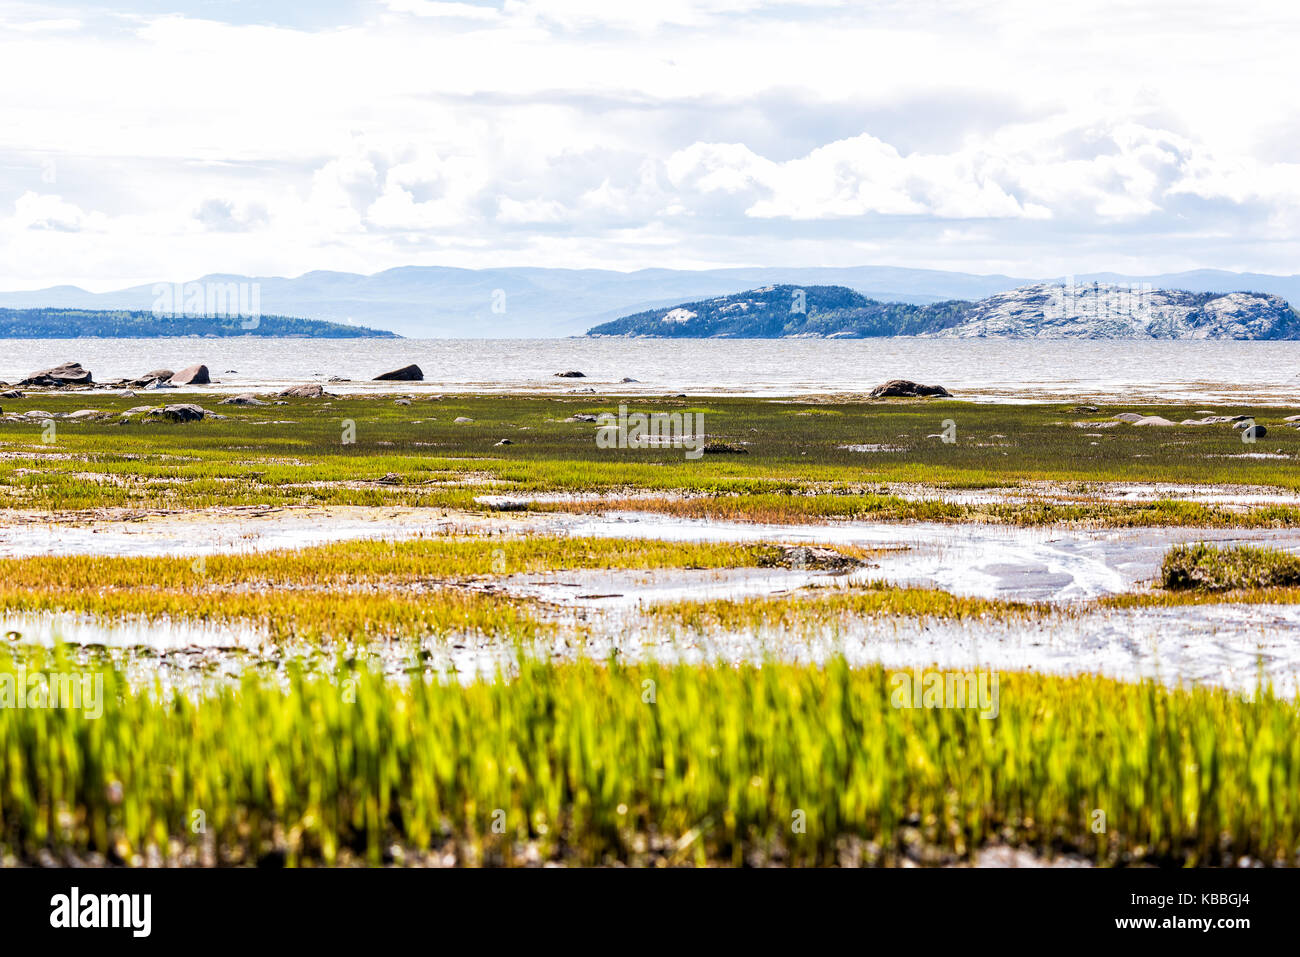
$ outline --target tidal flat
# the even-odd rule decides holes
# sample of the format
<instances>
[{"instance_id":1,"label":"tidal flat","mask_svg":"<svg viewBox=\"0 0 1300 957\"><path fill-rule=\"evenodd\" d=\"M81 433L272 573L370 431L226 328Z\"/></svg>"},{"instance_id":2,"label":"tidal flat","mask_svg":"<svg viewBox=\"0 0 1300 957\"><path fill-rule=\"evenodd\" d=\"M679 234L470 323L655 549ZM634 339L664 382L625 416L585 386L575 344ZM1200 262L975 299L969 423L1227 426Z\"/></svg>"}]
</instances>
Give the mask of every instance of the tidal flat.
<instances>
[{"instance_id":1,"label":"tidal flat","mask_svg":"<svg viewBox=\"0 0 1300 957\"><path fill-rule=\"evenodd\" d=\"M996 859L998 850L1101 864L1300 864L1295 795L1300 793L1300 558L1300 436L1284 407L851 401L840 397L344 394L227 405L216 388L182 397L206 413L196 422L151 422L136 409L182 399L59 390L4 400L0 423L0 685L15 699L0 710L0 851L5 861L122 864L961 864ZM601 447L596 418L632 401L640 411L702 415L706 454L690 459L681 447ZM996 676L996 716L962 702L898 703L896 680L906 675ZM103 714L41 706L40 675L67 671L104 677ZM185 827L196 808L217 824L200 836ZM1267 430L1244 439L1236 421ZM1166 423L1134 425L1122 413Z\"/></svg>"}]
</instances>

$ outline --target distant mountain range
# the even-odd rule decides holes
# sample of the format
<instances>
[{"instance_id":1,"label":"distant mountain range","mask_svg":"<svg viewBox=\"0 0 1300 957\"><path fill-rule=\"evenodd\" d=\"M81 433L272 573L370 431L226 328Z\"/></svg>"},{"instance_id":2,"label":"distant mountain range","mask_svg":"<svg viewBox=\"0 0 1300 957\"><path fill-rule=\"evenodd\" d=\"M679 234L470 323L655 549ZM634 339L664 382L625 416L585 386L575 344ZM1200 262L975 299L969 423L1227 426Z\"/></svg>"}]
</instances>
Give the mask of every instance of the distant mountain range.
<instances>
[{"instance_id":1,"label":"distant mountain range","mask_svg":"<svg viewBox=\"0 0 1300 957\"><path fill-rule=\"evenodd\" d=\"M1036 279L890 267L768 267L689 270L650 269L631 272L531 268L471 269L411 266L368 275L337 272L310 272L295 278L210 275L192 281L204 284L257 284L262 312L391 330L410 337L546 337L578 335L593 326L634 313L773 285L842 286L876 302L924 305L953 300L975 301L1040 281ZM1081 275L1076 280L1120 284L1145 283L1154 288L1220 293L1248 289L1300 302L1300 277L1200 270L1192 272L1147 276L1123 276L1112 273ZM151 284L95 294L69 285L24 292L0 292L0 307L100 310L151 310L158 295Z\"/></svg>"},{"instance_id":2,"label":"distant mountain range","mask_svg":"<svg viewBox=\"0 0 1300 957\"><path fill-rule=\"evenodd\" d=\"M25 338L111 338L181 336L223 337L242 336L332 338L382 337L395 338L394 334L387 331L285 316L262 316L257 318L233 316L155 315L152 311L99 310L43 308L18 309L0 308L0 339Z\"/></svg>"},{"instance_id":3,"label":"distant mountain range","mask_svg":"<svg viewBox=\"0 0 1300 957\"><path fill-rule=\"evenodd\" d=\"M863 338L895 336L1086 339L1300 339L1300 317L1282 297L1254 292L1211 293L1094 283L1054 284L1038 283L970 302L958 300L920 304L875 301L847 287L774 285L719 297L648 310L593 327L588 335L665 338Z\"/></svg>"}]
</instances>

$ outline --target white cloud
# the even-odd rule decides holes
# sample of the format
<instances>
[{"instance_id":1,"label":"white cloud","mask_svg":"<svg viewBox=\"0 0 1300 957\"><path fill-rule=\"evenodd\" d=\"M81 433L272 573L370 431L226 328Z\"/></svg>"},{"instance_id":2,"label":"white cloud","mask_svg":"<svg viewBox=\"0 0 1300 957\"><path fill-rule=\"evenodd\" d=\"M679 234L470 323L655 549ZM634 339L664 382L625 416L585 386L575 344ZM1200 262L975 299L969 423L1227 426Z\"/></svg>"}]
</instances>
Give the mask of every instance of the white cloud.
<instances>
[{"instance_id":1,"label":"white cloud","mask_svg":"<svg viewBox=\"0 0 1300 957\"><path fill-rule=\"evenodd\" d=\"M104 286L217 271L292 273L318 268L373 271L407 263L645 266L878 261L1037 275L1106 268L1219 266L1293 270L1300 253L1300 168L1289 156L1297 125L1290 102L1300 71L1292 50L1300 9L1284 4L1092 0L1060 7L1021 0L890 0L875 4L733 0L623 4L594 0L482 3L388 0L372 17L313 31L218 22L195 15L76 21L35 4L0 26L0 83L24 93L0 103L0 287L68 281Z\"/></svg>"}]
</instances>

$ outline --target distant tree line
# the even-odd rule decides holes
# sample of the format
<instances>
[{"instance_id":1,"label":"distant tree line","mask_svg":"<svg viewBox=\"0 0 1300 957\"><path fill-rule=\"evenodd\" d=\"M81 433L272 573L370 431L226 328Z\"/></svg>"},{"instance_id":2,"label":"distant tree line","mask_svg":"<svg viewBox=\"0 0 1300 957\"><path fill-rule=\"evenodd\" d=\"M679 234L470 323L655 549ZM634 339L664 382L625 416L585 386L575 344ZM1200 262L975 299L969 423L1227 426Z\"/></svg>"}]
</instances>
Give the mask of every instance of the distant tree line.
<instances>
[{"instance_id":1,"label":"distant tree line","mask_svg":"<svg viewBox=\"0 0 1300 957\"><path fill-rule=\"evenodd\" d=\"M397 338L395 333L361 326L287 316L244 317L237 315L211 316L183 315L158 315L151 311L42 308L15 309L0 307L0 338L144 338L186 336L217 337L249 336L335 338Z\"/></svg>"}]
</instances>

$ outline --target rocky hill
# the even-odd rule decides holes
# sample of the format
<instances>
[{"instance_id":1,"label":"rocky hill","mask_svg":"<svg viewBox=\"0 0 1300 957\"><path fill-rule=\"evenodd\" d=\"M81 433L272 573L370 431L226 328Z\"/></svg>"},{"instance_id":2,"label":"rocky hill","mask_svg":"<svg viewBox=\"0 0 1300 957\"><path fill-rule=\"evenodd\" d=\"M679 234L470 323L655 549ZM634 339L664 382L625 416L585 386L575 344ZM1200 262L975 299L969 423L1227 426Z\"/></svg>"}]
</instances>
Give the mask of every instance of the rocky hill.
<instances>
[{"instance_id":1,"label":"rocky hill","mask_svg":"<svg viewBox=\"0 0 1300 957\"><path fill-rule=\"evenodd\" d=\"M971 304L957 300L923 305L875 301L843 286L816 286L772 285L735 294L642 312L594 327L587 335L610 336L691 338L786 338L790 337L861 338L902 335L917 335L939 331L960 322Z\"/></svg>"},{"instance_id":2,"label":"rocky hill","mask_svg":"<svg viewBox=\"0 0 1300 957\"><path fill-rule=\"evenodd\" d=\"M1279 296L1250 292L1219 293L1156 289L1143 286L1090 283L1074 285L1040 283L972 302L955 300L925 305L878 302L844 287L779 285L643 312L594 327L588 335L689 338L776 338L799 337L848 338L911 336L952 338L1207 339L1300 339L1300 316Z\"/></svg>"}]
</instances>

